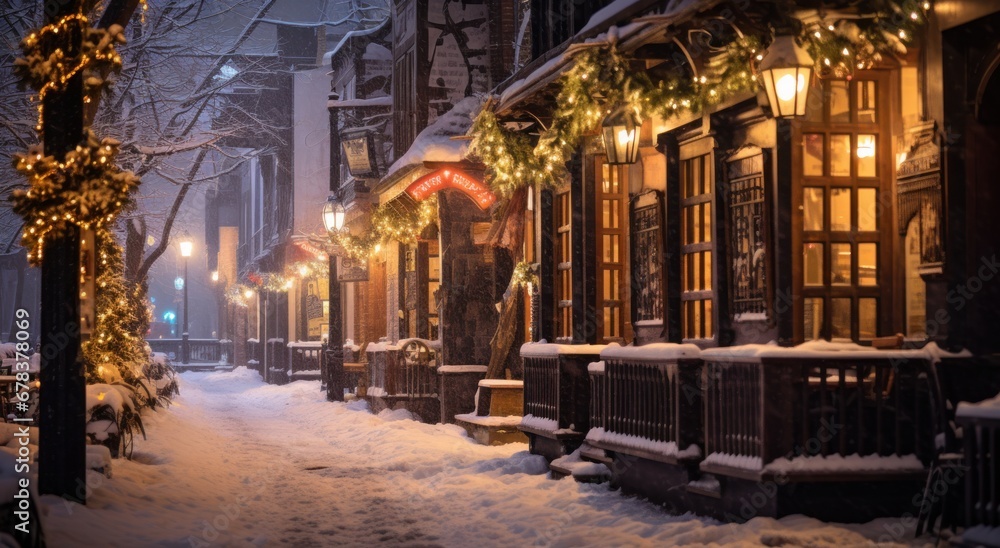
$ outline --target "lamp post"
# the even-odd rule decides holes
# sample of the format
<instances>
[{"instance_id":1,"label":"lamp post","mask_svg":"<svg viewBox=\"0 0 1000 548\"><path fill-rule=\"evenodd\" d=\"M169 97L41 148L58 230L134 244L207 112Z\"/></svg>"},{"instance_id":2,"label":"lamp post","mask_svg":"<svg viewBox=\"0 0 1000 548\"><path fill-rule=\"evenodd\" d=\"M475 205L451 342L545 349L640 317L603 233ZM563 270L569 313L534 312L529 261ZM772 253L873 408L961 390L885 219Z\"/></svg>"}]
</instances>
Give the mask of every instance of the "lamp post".
<instances>
[{"instance_id":1,"label":"lamp post","mask_svg":"<svg viewBox=\"0 0 1000 548\"><path fill-rule=\"evenodd\" d=\"M253 297L254 293L250 288L245 289L243 294L245 305L244 310L245 312L244 319L243 340L249 352L249 333L250 311L250 301ZM258 356L256 352L252 358L256 360ZM257 348L259 349L259 339ZM248 356L247 361L251 360ZM249 364L243 364L246 365L249 367Z\"/></svg>"},{"instance_id":2,"label":"lamp post","mask_svg":"<svg viewBox=\"0 0 1000 548\"><path fill-rule=\"evenodd\" d=\"M188 364L190 360L189 335L188 292L188 261L192 254L193 250L193 241L186 232L181 238L179 242L180 252L184 262L183 305L182 360L182 364Z\"/></svg>"},{"instance_id":3,"label":"lamp post","mask_svg":"<svg viewBox=\"0 0 1000 548\"><path fill-rule=\"evenodd\" d=\"M328 340L327 397L328 401L343 401L344 384L343 373L343 336L340 285L338 279L338 271L337 256L331 247L329 254L329 265L328 298L329 303ZM324 226L329 234L339 233L344 230L345 215L345 208L334 196L330 196L322 211L322 218Z\"/></svg>"},{"instance_id":4,"label":"lamp post","mask_svg":"<svg viewBox=\"0 0 1000 548\"><path fill-rule=\"evenodd\" d=\"M779 118L787 118L804 115L806 107L811 77L814 63L809 53L796 42L794 36L783 34L775 37L764 54L759 66L759 70L774 117Z\"/></svg>"}]
</instances>

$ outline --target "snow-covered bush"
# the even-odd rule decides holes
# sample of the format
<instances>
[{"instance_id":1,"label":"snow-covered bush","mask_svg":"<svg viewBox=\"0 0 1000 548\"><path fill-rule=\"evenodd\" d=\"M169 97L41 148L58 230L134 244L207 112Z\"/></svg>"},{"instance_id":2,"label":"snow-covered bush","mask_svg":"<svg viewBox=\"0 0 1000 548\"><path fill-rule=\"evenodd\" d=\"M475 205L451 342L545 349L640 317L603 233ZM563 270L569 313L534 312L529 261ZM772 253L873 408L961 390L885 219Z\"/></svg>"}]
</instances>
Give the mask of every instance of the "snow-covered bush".
<instances>
[{"instance_id":1,"label":"snow-covered bush","mask_svg":"<svg viewBox=\"0 0 1000 548\"><path fill-rule=\"evenodd\" d=\"M124 383L112 384L97 383L87 386L86 433L90 444L107 446L113 458L125 457L130 458L132 453L134 437L137 433L145 437L145 433L140 414L143 398L135 388Z\"/></svg>"},{"instance_id":2,"label":"snow-covered bush","mask_svg":"<svg viewBox=\"0 0 1000 548\"><path fill-rule=\"evenodd\" d=\"M169 405L172 397L179 394L179 387L175 370L173 368L169 358L166 354L150 352L150 356L149 360L143 369L145 379L150 385L152 391L163 406Z\"/></svg>"}]
</instances>

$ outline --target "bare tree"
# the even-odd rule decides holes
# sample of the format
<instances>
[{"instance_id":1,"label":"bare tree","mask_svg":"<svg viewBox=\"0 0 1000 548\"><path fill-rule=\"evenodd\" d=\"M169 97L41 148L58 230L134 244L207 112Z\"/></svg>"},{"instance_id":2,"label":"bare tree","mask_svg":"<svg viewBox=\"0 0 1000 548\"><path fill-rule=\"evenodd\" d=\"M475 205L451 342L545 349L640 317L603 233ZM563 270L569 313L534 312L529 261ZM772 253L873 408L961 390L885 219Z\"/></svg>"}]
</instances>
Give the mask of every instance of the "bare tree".
<instances>
[{"instance_id":1,"label":"bare tree","mask_svg":"<svg viewBox=\"0 0 1000 548\"><path fill-rule=\"evenodd\" d=\"M97 134L121 140L120 167L131 170L145 180L137 205L124 215L127 272L131 280L143 284L154 262L166 251L177 216L195 188L211 184L221 175L236 170L261 150L231 148L224 144L234 136L251 135L274 144L282 144L282 125L253 107L230 99L238 93L251 93L269 85L269 77L282 68L275 63L277 44L272 30L279 26L348 29L377 25L390 15L388 0L260 0L167 0L148 3L148 12L138 8L139 0L109 0L94 17L100 26L128 23L128 43L119 49L124 63L105 96L91 97L87 114ZM35 108L10 71L22 36L41 22L40 3L0 0L0 197L0 253L10 251L18 244L21 222L5 202L12 189L24 184L11 167L11 154L35 142ZM147 233L155 234L156 246L146 251ZM304 22L284 17L288 11L296 12Z\"/></svg>"}]
</instances>

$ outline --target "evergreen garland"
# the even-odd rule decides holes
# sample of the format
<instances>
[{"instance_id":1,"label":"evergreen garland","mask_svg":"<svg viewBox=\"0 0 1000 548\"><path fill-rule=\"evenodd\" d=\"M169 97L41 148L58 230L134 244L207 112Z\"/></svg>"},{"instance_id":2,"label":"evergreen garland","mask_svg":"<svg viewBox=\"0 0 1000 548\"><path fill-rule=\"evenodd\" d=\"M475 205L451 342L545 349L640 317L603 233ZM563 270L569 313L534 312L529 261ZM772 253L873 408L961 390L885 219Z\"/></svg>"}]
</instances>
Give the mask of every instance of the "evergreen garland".
<instances>
[{"instance_id":1,"label":"evergreen garland","mask_svg":"<svg viewBox=\"0 0 1000 548\"><path fill-rule=\"evenodd\" d=\"M31 146L26 153L14 154L14 167L28 179L28 188L15 190L11 196L13 209L26 221L21 243L28 249L29 261L39 264L45 236L61 234L71 223L83 228L101 229L110 225L118 213L130 203L132 193L140 181L132 172L121 171L114 164L120 143L112 139L100 139L86 127L81 142L60 161L45 153L41 145ZM14 69L23 82L37 92L38 123L36 129L41 134L44 120L43 103L47 93L62 90L72 77L79 74L83 79L85 96L109 83L101 77L102 71L118 71L121 66L121 58L114 47L125 42L122 26L114 25L107 29L91 28L87 16L73 13L28 35L20 44L24 57L15 60ZM60 46L60 35L77 32L82 36L79 51L71 58Z\"/></svg>"},{"instance_id":2,"label":"evergreen garland","mask_svg":"<svg viewBox=\"0 0 1000 548\"><path fill-rule=\"evenodd\" d=\"M488 166L487 181L498 195L509 197L520 187L535 185L551 186L564 177L566 163L577 147L581 137L597 130L602 120L616 108L626 108L640 121L654 115L667 119L686 113L702 113L735 96L758 89L757 64L763 57L765 37L749 35L739 37L727 45L719 63L703 74L693 78L677 71L654 83L646 71L633 69L632 61L619 51L615 43L585 50L574 58L573 65L560 77L551 125L543 130L534 146L527 136L505 128L493 110L494 101L488 101L470 127L470 150ZM882 0L874 13L830 24L822 20L804 25L797 39L813 57L818 75L850 78L854 70L869 68L887 54L903 53L926 18L929 2Z\"/></svg>"},{"instance_id":3,"label":"evergreen garland","mask_svg":"<svg viewBox=\"0 0 1000 548\"><path fill-rule=\"evenodd\" d=\"M41 144L33 146L26 152L14 154L14 167L29 180L29 188L13 190L11 197L13 209L26 221L21 243L28 249L29 260L38 265L45 237L60 235L71 224L87 229L100 229L110 226L118 214L131 203L133 192L141 181L132 172L120 170L115 164L119 142L109 137L99 141L94 133L87 127L82 143L74 150L67 152L63 161L59 162L52 156L44 156Z\"/></svg>"},{"instance_id":4,"label":"evergreen garland","mask_svg":"<svg viewBox=\"0 0 1000 548\"><path fill-rule=\"evenodd\" d=\"M435 195L418 203L416 209L398 208L385 204L373 208L370 218L371 227L360 235L353 235L346 231L330 234L330 243L341 246L347 256L356 259L362 259L371 255L383 244L391 240L410 245L417 240L424 229L436 219L437 209L437 200Z\"/></svg>"}]
</instances>

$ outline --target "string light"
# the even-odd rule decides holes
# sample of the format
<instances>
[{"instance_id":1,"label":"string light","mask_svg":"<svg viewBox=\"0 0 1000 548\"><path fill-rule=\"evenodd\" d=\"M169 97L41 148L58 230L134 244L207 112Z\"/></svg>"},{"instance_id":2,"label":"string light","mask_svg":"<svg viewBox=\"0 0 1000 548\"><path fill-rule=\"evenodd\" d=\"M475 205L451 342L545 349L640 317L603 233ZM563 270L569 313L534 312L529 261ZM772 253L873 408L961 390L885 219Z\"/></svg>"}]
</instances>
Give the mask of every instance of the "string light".
<instances>
[{"instance_id":1,"label":"string light","mask_svg":"<svg viewBox=\"0 0 1000 548\"><path fill-rule=\"evenodd\" d=\"M90 128L85 128L83 142L66 154L65 162L58 162L51 156L43 156L40 145L31 147L27 152L14 154L14 167L28 179L29 188L13 190L11 197L14 211L24 219L26 228L22 234L22 243L29 251L32 261L36 264L41 259L42 241L48 235L60 234L72 224L84 229L93 229L109 226L125 206L131 205L133 193L141 181L133 173L121 170L113 164L120 145L118 141L108 138L99 141Z\"/></svg>"},{"instance_id":2,"label":"string light","mask_svg":"<svg viewBox=\"0 0 1000 548\"><path fill-rule=\"evenodd\" d=\"M15 74L38 92L33 98L37 101L38 118L36 129L40 131L44 124L43 104L48 93L63 89L74 76L82 72L85 98L108 84L99 74L105 70L117 72L121 68L122 60L116 49L116 45L125 43L124 30L120 25L113 25L106 29L90 27L88 16L78 13L65 16L33 32L23 39L20 45L24 56L14 61ZM68 34L76 30L82 35L78 55L71 57L56 42L60 33Z\"/></svg>"},{"instance_id":3,"label":"string light","mask_svg":"<svg viewBox=\"0 0 1000 548\"><path fill-rule=\"evenodd\" d=\"M493 112L493 99L488 100L472 124L470 151L488 166L487 181L495 193L507 198L520 187L533 185L552 186L565 178L565 164L575 152L581 138L594 130L608 109L617 105L632 109L640 121L654 114L667 119L688 112L699 113L738 94L757 89L756 64L763 59L765 38L748 35L732 40L715 71L692 78L671 77L653 84L645 71L632 70L631 63L614 45L586 49L574 58L574 64L561 77L551 124L542 130L535 145L524 134L506 129ZM869 68L880 61L883 55L898 53L904 44L893 41L896 36L905 44L927 18L914 10L909 17L895 17L908 2L894 0L881 11L837 24L827 23L805 26L797 39L817 62L816 72L822 76L851 78L854 71ZM929 1L922 4L925 12L931 8Z\"/></svg>"},{"instance_id":4,"label":"string light","mask_svg":"<svg viewBox=\"0 0 1000 548\"><path fill-rule=\"evenodd\" d=\"M131 203L131 195L140 180L130 172L122 171L113 165L120 143L111 139L99 140L89 128L85 128L82 141L60 161L51 156L44 156L41 145L33 146L25 153L15 154L14 167L28 179L28 189L16 189L12 194L13 209L26 221L21 243L28 249L29 260L36 265L41 259L42 243L49 234L59 234L72 224L84 229L99 229L112 223L119 212ZM121 58L114 48L125 41L122 26L114 25L107 29L92 28L86 15L78 13L65 16L29 34L21 43L23 57L15 60L15 73L37 92L33 99L37 102L38 116L37 131L41 132L44 125L44 102L48 93L63 90L71 78L82 73L85 96L108 84L100 75L103 70L118 70L121 66ZM80 33L78 53L71 58L58 43L59 34Z\"/></svg>"},{"instance_id":5,"label":"string light","mask_svg":"<svg viewBox=\"0 0 1000 548\"><path fill-rule=\"evenodd\" d=\"M92 337L83 344L82 351L87 367L89 381L106 383L123 382L137 387L145 381L143 366L149 361L144 340L137 334L147 332L151 314L140 285L125 280L122 248L108 228L96 230L96 243L100 261L97 271L96 285L100 288L95 297L96 321Z\"/></svg>"},{"instance_id":6,"label":"string light","mask_svg":"<svg viewBox=\"0 0 1000 548\"><path fill-rule=\"evenodd\" d=\"M384 204L377 207L371 212L369 229L358 235L352 235L346 231L331 234L331 243L342 247L347 256L356 259L364 259L381 250L381 244L391 240L406 244L411 244L417 241L425 228L437 219L437 202L436 195L419 202L415 209L397 208Z\"/></svg>"}]
</instances>

